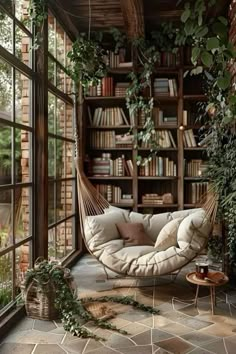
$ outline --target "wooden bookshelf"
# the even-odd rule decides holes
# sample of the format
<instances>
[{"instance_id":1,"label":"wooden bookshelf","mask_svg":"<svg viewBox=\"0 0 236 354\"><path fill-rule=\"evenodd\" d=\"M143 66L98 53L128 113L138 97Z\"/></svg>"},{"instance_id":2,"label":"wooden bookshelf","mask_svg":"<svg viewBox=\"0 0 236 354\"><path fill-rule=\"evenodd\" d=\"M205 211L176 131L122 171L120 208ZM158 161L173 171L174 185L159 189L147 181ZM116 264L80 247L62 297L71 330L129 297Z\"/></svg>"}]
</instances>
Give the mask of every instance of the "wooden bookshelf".
<instances>
[{"instance_id":1,"label":"wooden bookshelf","mask_svg":"<svg viewBox=\"0 0 236 354\"><path fill-rule=\"evenodd\" d=\"M185 169L185 163L194 160L206 160L205 146L198 146L199 140L198 131L202 125L200 122L195 123L196 110L194 105L207 99L201 90L197 91L198 85L191 85L192 76L187 81L183 73L193 67L180 62L180 65L169 67L161 66L156 68L152 78L152 87L156 78L160 80L176 81L175 95L154 94L154 107L162 111L164 118L155 123L155 130L160 132L167 131L167 135L172 135L174 143L166 147L161 147L155 156L162 157L168 161L177 166L173 175L164 173L158 177L157 170L153 171L150 167L150 175L140 175L140 167L136 163L138 154L144 158L148 156L150 149L146 147L136 147L134 143L132 147L90 147L89 142L89 137L92 132L113 131L117 134L126 134L132 125L134 136L144 127L140 123L140 117L136 116L131 121L126 107L125 96L85 96L84 105L83 134L81 136L81 145L84 150L84 155L92 159L101 157L103 153L109 154L111 161L121 156L132 162L132 175L127 175L127 165L124 169L122 176L110 175L99 176L89 175L89 180L95 184L109 185L120 188L121 202L110 202L116 206L142 212L146 207L158 213L162 210L179 210L196 207L199 203L192 203L189 194L196 187L197 191L201 190L201 183L207 183L207 180L195 175L187 175ZM91 108L92 116L97 107L107 108L122 107L128 119L128 124L112 125L92 125L88 118L88 107ZM127 82L127 74L134 70L140 70L134 67L118 68L108 68L108 75L114 77L114 91L116 83ZM153 198L164 194L172 196L172 202L160 204L156 201L148 203L149 194ZM191 131L192 139L196 137L196 141L186 140L185 130ZM131 202L122 203L122 196L132 198ZM184 110L187 112L186 119L183 123ZM156 93L161 86L155 85ZM184 131L178 128L184 125ZM196 146L190 146L190 142L196 144ZM143 203L143 198L146 198L147 203Z\"/></svg>"}]
</instances>

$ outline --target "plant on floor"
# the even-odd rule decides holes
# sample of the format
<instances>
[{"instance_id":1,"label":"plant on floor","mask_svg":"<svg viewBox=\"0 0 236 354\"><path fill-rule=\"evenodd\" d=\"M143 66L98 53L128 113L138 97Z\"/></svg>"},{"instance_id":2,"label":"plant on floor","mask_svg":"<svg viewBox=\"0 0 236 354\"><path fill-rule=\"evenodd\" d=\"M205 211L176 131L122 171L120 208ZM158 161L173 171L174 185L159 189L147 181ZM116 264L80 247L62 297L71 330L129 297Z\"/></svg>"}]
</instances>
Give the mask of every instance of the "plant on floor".
<instances>
[{"instance_id":1,"label":"plant on floor","mask_svg":"<svg viewBox=\"0 0 236 354\"><path fill-rule=\"evenodd\" d=\"M132 306L138 309L149 312L153 314L158 314L159 311L149 306L147 306L136 301L132 297L126 296L107 296L92 298L77 299L72 289L71 283L68 280L68 276L65 276L65 269L61 267L57 266L55 262L49 262L46 260L41 260L40 262L35 264L34 268L27 271L24 284L26 291L33 281L37 282L39 289L43 292L46 285L51 281L55 290L55 306L59 312L65 330L74 335L85 338L92 338L96 340L104 340L84 327L83 323L90 321L100 328L114 330L122 334L127 334L127 332L114 326L107 320L97 318L92 315L93 314L86 309L85 305L89 302L113 302Z\"/></svg>"}]
</instances>

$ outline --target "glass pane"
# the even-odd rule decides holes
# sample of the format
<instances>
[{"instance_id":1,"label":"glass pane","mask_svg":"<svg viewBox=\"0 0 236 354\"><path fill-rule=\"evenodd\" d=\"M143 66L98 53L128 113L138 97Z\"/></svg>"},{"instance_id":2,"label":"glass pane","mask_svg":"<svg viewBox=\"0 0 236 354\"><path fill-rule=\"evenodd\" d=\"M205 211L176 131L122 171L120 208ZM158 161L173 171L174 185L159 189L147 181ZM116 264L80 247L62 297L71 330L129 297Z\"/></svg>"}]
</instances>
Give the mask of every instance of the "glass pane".
<instances>
[{"instance_id":1,"label":"glass pane","mask_svg":"<svg viewBox=\"0 0 236 354\"><path fill-rule=\"evenodd\" d=\"M10 52L13 53L13 23L12 19L7 16L7 14L6 14L0 10L0 34L1 32L0 41L0 45Z\"/></svg>"},{"instance_id":2,"label":"glass pane","mask_svg":"<svg viewBox=\"0 0 236 354\"><path fill-rule=\"evenodd\" d=\"M56 230L57 229L53 228L49 230L48 231L48 257L50 261L56 260Z\"/></svg>"},{"instance_id":3,"label":"glass pane","mask_svg":"<svg viewBox=\"0 0 236 354\"><path fill-rule=\"evenodd\" d=\"M0 118L8 120L12 120L12 111L13 113L12 107L13 97L12 76L12 67L8 64L2 60L0 58L0 93L1 91L0 98Z\"/></svg>"},{"instance_id":4,"label":"glass pane","mask_svg":"<svg viewBox=\"0 0 236 354\"><path fill-rule=\"evenodd\" d=\"M55 115L56 107L55 100L56 100L55 96L50 93L48 93L48 131L51 133L55 133Z\"/></svg>"},{"instance_id":5,"label":"glass pane","mask_svg":"<svg viewBox=\"0 0 236 354\"><path fill-rule=\"evenodd\" d=\"M49 57L48 58L48 79L52 84L56 85L55 74L56 65L54 61Z\"/></svg>"},{"instance_id":6,"label":"glass pane","mask_svg":"<svg viewBox=\"0 0 236 354\"><path fill-rule=\"evenodd\" d=\"M17 129L15 129L15 173L16 183L20 183L22 182L26 183L31 181L31 160L30 155L32 150L32 146L31 144L32 138L31 133L23 130Z\"/></svg>"},{"instance_id":7,"label":"glass pane","mask_svg":"<svg viewBox=\"0 0 236 354\"><path fill-rule=\"evenodd\" d=\"M30 265L31 255L31 243L24 243L26 244L19 246L21 247L16 248L16 254L15 252L16 258L16 282L15 293L17 296L20 292L20 286L22 282L24 279L25 274Z\"/></svg>"},{"instance_id":8,"label":"glass pane","mask_svg":"<svg viewBox=\"0 0 236 354\"><path fill-rule=\"evenodd\" d=\"M57 128L56 133L58 135L64 135L65 125L65 104L62 100L58 99L57 98L57 102L56 119L56 124Z\"/></svg>"},{"instance_id":9,"label":"glass pane","mask_svg":"<svg viewBox=\"0 0 236 354\"><path fill-rule=\"evenodd\" d=\"M0 257L0 313L3 308L12 301L12 252L11 252Z\"/></svg>"},{"instance_id":10,"label":"glass pane","mask_svg":"<svg viewBox=\"0 0 236 354\"><path fill-rule=\"evenodd\" d=\"M14 0L15 4L15 15L17 19L23 23L25 27L27 27L30 31L30 23L28 11L29 4L29 0Z\"/></svg>"},{"instance_id":11,"label":"glass pane","mask_svg":"<svg viewBox=\"0 0 236 354\"><path fill-rule=\"evenodd\" d=\"M48 49L51 54L55 57L56 57L56 51L55 53L56 44L55 27L55 19L49 12L48 17Z\"/></svg>"},{"instance_id":12,"label":"glass pane","mask_svg":"<svg viewBox=\"0 0 236 354\"><path fill-rule=\"evenodd\" d=\"M65 39L64 41L65 34L64 30L61 27L57 22L56 24L56 58L64 67L65 65Z\"/></svg>"},{"instance_id":13,"label":"glass pane","mask_svg":"<svg viewBox=\"0 0 236 354\"><path fill-rule=\"evenodd\" d=\"M65 229L66 225L65 222L63 222L57 226L56 229L57 234L56 251L56 255L57 259L61 259L65 257L66 254L65 253L66 246L65 243Z\"/></svg>"},{"instance_id":14,"label":"glass pane","mask_svg":"<svg viewBox=\"0 0 236 354\"><path fill-rule=\"evenodd\" d=\"M57 220L58 221L65 218L65 182L57 182L56 201Z\"/></svg>"},{"instance_id":15,"label":"glass pane","mask_svg":"<svg viewBox=\"0 0 236 354\"><path fill-rule=\"evenodd\" d=\"M66 92L67 94L71 94L73 90L72 89L72 79L68 76L66 74L65 78L66 82Z\"/></svg>"},{"instance_id":16,"label":"glass pane","mask_svg":"<svg viewBox=\"0 0 236 354\"><path fill-rule=\"evenodd\" d=\"M11 175L12 167L12 128L8 127L7 125L3 124L0 123L0 185L5 184L10 184L12 181Z\"/></svg>"},{"instance_id":17,"label":"glass pane","mask_svg":"<svg viewBox=\"0 0 236 354\"><path fill-rule=\"evenodd\" d=\"M56 162L55 158L56 154L56 140L54 138L50 138L49 136L48 141L48 174L49 178L54 178L56 174L55 173Z\"/></svg>"},{"instance_id":18,"label":"glass pane","mask_svg":"<svg viewBox=\"0 0 236 354\"><path fill-rule=\"evenodd\" d=\"M49 183L48 196L48 224L51 225L51 224L56 222L56 214L55 197L55 183Z\"/></svg>"},{"instance_id":19,"label":"glass pane","mask_svg":"<svg viewBox=\"0 0 236 354\"><path fill-rule=\"evenodd\" d=\"M31 66L30 53L30 43L31 43L30 39L27 34L18 27L16 25L15 36L15 56L19 59L25 64L29 66Z\"/></svg>"},{"instance_id":20,"label":"glass pane","mask_svg":"<svg viewBox=\"0 0 236 354\"><path fill-rule=\"evenodd\" d=\"M15 78L15 118L17 123L20 123L26 125L31 125L31 104L30 100L31 86L31 80L19 72L17 70L15 73L16 80Z\"/></svg>"},{"instance_id":21,"label":"glass pane","mask_svg":"<svg viewBox=\"0 0 236 354\"><path fill-rule=\"evenodd\" d=\"M60 90L64 92L65 92L65 74L64 70L62 70L57 64L56 73L56 87Z\"/></svg>"},{"instance_id":22,"label":"glass pane","mask_svg":"<svg viewBox=\"0 0 236 354\"><path fill-rule=\"evenodd\" d=\"M56 145L56 176L59 178L63 178L65 175L64 156L64 145L65 145L63 141L58 139L57 138Z\"/></svg>"},{"instance_id":23,"label":"glass pane","mask_svg":"<svg viewBox=\"0 0 236 354\"><path fill-rule=\"evenodd\" d=\"M72 218L66 221L66 255L67 255L74 249L73 244L73 237L74 231L73 233L74 227L74 218Z\"/></svg>"},{"instance_id":24,"label":"glass pane","mask_svg":"<svg viewBox=\"0 0 236 354\"><path fill-rule=\"evenodd\" d=\"M13 244L12 225L12 191L10 190L2 190L4 191L0 191L0 249L4 249Z\"/></svg>"},{"instance_id":25,"label":"glass pane","mask_svg":"<svg viewBox=\"0 0 236 354\"><path fill-rule=\"evenodd\" d=\"M17 188L15 191L15 238L16 242L18 242L25 238L26 238L32 235L31 220L32 207L31 200L31 188Z\"/></svg>"},{"instance_id":26,"label":"glass pane","mask_svg":"<svg viewBox=\"0 0 236 354\"><path fill-rule=\"evenodd\" d=\"M72 42L66 34L66 54L72 49ZM69 66L71 64L71 60L67 57L67 54L66 57L66 66Z\"/></svg>"},{"instance_id":27,"label":"glass pane","mask_svg":"<svg viewBox=\"0 0 236 354\"><path fill-rule=\"evenodd\" d=\"M74 181L67 181L66 184L66 197L65 202L66 216L68 216L74 213L73 201Z\"/></svg>"},{"instance_id":28,"label":"glass pane","mask_svg":"<svg viewBox=\"0 0 236 354\"><path fill-rule=\"evenodd\" d=\"M66 109L65 126L65 136L68 138L72 139L74 138L73 123L73 107L69 105L66 105Z\"/></svg>"},{"instance_id":29,"label":"glass pane","mask_svg":"<svg viewBox=\"0 0 236 354\"><path fill-rule=\"evenodd\" d=\"M74 168L74 144L72 143L66 142L65 145L65 164L66 178L71 177L73 177L74 173L73 166Z\"/></svg>"}]
</instances>

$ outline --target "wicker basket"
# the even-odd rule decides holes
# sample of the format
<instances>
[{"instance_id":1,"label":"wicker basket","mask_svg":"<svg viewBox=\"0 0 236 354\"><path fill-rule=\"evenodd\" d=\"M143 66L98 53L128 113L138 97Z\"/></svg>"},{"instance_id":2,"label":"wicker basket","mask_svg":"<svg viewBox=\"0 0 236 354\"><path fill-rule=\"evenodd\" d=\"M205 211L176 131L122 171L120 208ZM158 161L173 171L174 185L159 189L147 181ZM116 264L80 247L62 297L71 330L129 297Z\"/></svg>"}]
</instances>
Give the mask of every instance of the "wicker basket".
<instances>
[{"instance_id":1,"label":"wicker basket","mask_svg":"<svg viewBox=\"0 0 236 354\"><path fill-rule=\"evenodd\" d=\"M39 286L37 281L34 279L25 291L25 305L27 316L32 318L44 320L53 320L57 319L59 314L54 304L55 298L55 289L52 283L49 282L40 287Z\"/></svg>"}]
</instances>

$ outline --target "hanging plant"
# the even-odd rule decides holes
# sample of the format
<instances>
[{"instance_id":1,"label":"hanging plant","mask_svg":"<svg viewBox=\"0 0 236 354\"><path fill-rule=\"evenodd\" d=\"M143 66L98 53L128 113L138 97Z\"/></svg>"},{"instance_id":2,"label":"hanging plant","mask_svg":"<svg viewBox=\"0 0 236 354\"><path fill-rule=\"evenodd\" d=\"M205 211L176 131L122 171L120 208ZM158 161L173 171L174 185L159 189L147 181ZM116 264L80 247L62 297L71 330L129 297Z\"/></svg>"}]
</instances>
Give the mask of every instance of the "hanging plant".
<instances>
[{"instance_id":1,"label":"hanging plant","mask_svg":"<svg viewBox=\"0 0 236 354\"><path fill-rule=\"evenodd\" d=\"M80 84L83 86L85 95L87 93L89 86L97 85L100 81L106 74L106 66L104 60L104 51L97 41L91 39L87 39L85 34L81 34L77 39L72 45L72 49L67 54L67 55L71 62L71 66L67 70L69 75L76 84Z\"/></svg>"}]
</instances>

